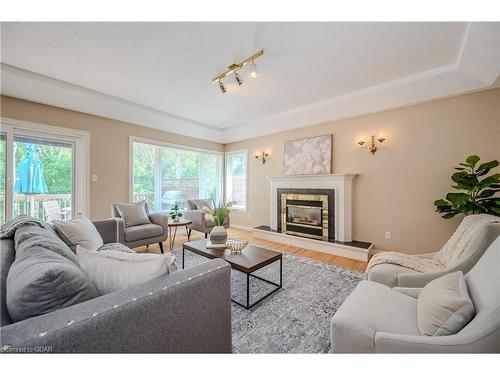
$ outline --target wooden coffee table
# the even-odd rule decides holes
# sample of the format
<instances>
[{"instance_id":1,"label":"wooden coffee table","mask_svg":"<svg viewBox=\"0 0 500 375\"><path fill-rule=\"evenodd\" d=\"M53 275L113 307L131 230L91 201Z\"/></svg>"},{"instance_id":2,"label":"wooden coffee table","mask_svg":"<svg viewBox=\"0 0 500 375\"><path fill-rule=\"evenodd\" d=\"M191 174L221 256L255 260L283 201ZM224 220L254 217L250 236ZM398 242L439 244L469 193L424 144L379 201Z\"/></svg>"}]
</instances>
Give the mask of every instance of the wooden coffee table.
<instances>
[{"instance_id":1,"label":"wooden coffee table","mask_svg":"<svg viewBox=\"0 0 500 375\"><path fill-rule=\"evenodd\" d=\"M247 245L241 253L232 253L230 249L226 248L222 249L206 249L207 240L203 239L183 244L182 259L182 268L184 268L185 260L185 249L210 259L221 258L228 262L232 268L246 274L246 304L243 304L231 298L233 302L247 309L251 308L278 290L282 287L282 253L266 249L253 245ZM250 276L276 286L272 291L251 304L250 303ZM279 280L279 284L252 274L254 272L278 260L280 265Z\"/></svg>"}]
</instances>

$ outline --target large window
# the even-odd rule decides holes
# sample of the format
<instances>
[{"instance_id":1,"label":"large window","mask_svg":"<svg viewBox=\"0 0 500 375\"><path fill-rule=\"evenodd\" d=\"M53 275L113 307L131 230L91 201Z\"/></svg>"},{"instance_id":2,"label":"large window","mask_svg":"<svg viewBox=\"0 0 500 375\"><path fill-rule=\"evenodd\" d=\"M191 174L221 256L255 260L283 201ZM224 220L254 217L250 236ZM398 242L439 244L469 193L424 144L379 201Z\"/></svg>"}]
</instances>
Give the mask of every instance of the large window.
<instances>
[{"instance_id":1,"label":"large window","mask_svg":"<svg viewBox=\"0 0 500 375\"><path fill-rule=\"evenodd\" d=\"M209 198L213 197L218 202L222 195L222 154L215 152L177 147L170 145L156 144L141 140L132 139L132 197L133 201L146 200L152 211L162 211L169 210L175 203L185 210L187 199Z\"/></svg>"},{"instance_id":2,"label":"large window","mask_svg":"<svg viewBox=\"0 0 500 375\"><path fill-rule=\"evenodd\" d=\"M247 150L241 151L234 151L226 153L226 200L231 200L235 202L232 208L246 211L247 207Z\"/></svg>"}]
</instances>

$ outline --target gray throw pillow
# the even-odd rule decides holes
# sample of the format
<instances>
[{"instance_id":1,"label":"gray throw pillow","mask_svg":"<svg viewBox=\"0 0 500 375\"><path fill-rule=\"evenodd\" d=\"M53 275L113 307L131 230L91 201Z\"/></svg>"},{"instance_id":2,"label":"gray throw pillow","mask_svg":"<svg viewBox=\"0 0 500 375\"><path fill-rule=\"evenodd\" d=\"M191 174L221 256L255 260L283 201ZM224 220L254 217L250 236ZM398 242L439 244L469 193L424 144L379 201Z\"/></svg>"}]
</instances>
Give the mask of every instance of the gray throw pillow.
<instances>
[{"instance_id":1,"label":"gray throw pillow","mask_svg":"<svg viewBox=\"0 0 500 375\"><path fill-rule=\"evenodd\" d=\"M445 275L434 280L429 283L423 288L418 297L417 304L417 321L419 330L422 335L435 336L451 335L457 333L471 321L475 314L475 309L468 292L466 282L462 272L460 271Z\"/></svg>"},{"instance_id":2,"label":"gray throw pillow","mask_svg":"<svg viewBox=\"0 0 500 375\"><path fill-rule=\"evenodd\" d=\"M140 202L132 203L119 203L115 205L121 218L125 221L125 226L133 226L147 224L152 224L148 216L148 213L145 200Z\"/></svg>"},{"instance_id":3,"label":"gray throw pillow","mask_svg":"<svg viewBox=\"0 0 500 375\"><path fill-rule=\"evenodd\" d=\"M97 289L84 271L80 268L77 257L53 231L31 225L24 225L16 230L15 239L16 257L9 271L7 278L7 292L6 299L7 309L13 322L19 321L77 304L99 296Z\"/></svg>"}]
</instances>

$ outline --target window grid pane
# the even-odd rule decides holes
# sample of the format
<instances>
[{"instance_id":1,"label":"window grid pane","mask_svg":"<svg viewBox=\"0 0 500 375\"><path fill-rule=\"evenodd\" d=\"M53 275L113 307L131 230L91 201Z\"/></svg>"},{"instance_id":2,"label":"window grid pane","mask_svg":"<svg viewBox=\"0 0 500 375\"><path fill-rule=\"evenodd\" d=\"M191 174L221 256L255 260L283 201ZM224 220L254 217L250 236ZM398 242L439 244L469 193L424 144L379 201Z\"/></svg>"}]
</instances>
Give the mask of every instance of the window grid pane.
<instances>
[{"instance_id":1,"label":"window grid pane","mask_svg":"<svg viewBox=\"0 0 500 375\"><path fill-rule=\"evenodd\" d=\"M222 156L217 154L207 152L187 150L178 148L144 143L133 141L133 201L146 200L153 211L168 211L177 203L181 209L186 209L186 201L190 199L209 198L213 195L217 202L220 198L222 190L221 180L222 165Z\"/></svg>"},{"instance_id":2,"label":"window grid pane","mask_svg":"<svg viewBox=\"0 0 500 375\"><path fill-rule=\"evenodd\" d=\"M227 199L235 202L233 208L245 210L246 209L247 195L247 154L245 150L244 152L227 153L226 166L226 195Z\"/></svg>"}]
</instances>

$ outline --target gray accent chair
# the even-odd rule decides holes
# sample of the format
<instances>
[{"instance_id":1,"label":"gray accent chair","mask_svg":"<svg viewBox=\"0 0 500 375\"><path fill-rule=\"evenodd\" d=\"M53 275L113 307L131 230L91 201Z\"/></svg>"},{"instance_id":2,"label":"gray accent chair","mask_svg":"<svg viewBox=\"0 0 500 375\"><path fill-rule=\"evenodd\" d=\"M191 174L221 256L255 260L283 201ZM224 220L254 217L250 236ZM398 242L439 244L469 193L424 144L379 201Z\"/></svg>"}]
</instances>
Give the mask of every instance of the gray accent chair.
<instances>
[{"instance_id":1,"label":"gray accent chair","mask_svg":"<svg viewBox=\"0 0 500 375\"><path fill-rule=\"evenodd\" d=\"M191 200L187 200L187 210L184 214L185 219L192 221L192 224L188 226L189 232L188 236L189 238L192 230L198 231L204 233L206 238L211 231L215 225L215 223L211 221L205 220L205 212L197 208L205 205L212 208L212 203L210 199L195 199ZM224 221L223 226L227 229L230 225L230 219L228 216Z\"/></svg>"},{"instance_id":2,"label":"gray accent chair","mask_svg":"<svg viewBox=\"0 0 500 375\"><path fill-rule=\"evenodd\" d=\"M393 288L373 281L362 281L347 298L331 320L331 351L338 353L369 353L373 352L382 353L500 353L500 237L496 238L479 260L465 276L468 290L476 311L475 317L458 333L445 336L421 336L417 324L417 297L422 288Z\"/></svg>"},{"instance_id":3,"label":"gray accent chair","mask_svg":"<svg viewBox=\"0 0 500 375\"><path fill-rule=\"evenodd\" d=\"M119 242L130 248L133 248L141 246L148 246L157 243L159 244L161 253L164 253L163 245L163 241L166 241L168 237L168 214L161 212L156 212L150 213L148 207L147 203L145 203L146 212L152 224L147 224L131 226L126 226L124 221L121 217L117 208L116 204L112 204L112 217L118 220L119 226L118 230Z\"/></svg>"},{"instance_id":4,"label":"gray accent chair","mask_svg":"<svg viewBox=\"0 0 500 375\"><path fill-rule=\"evenodd\" d=\"M422 273L402 266L391 264L382 264L374 266L368 273L367 279L371 281L375 281L386 285L390 287L409 287L414 288L423 287L431 281L439 277L452 272L461 271L465 274L475 265L489 246L500 234L500 223L491 223L479 227L474 231L472 239L456 263L445 269L438 272ZM423 257L433 257L435 253L417 255Z\"/></svg>"},{"instance_id":5,"label":"gray accent chair","mask_svg":"<svg viewBox=\"0 0 500 375\"><path fill-rule=\"evenodd\" d=\"M49 313L14 323L10 319L6 305L6 277L15 257L14 240L3 238L0 242L1 319L0 338L0 348L2 352L14 352L45 351L65 353L228 353L232 352L231 330L230 265L221 259L212 260L172 274L160 277L143 284L105 295ZM119 220L110 219L94 223L105 243L118 241Z\"/></svg>"}]
</instances>

